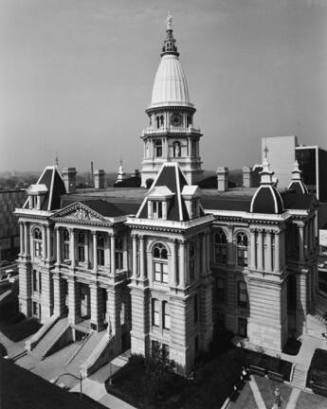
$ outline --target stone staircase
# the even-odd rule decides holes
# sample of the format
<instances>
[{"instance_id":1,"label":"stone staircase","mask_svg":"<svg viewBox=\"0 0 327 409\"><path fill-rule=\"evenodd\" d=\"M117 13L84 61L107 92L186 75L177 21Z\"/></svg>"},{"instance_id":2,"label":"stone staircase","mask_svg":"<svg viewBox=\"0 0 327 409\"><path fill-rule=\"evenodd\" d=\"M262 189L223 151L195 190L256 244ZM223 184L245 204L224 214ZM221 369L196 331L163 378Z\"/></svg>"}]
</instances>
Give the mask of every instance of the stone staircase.
<instances>
[{"instance_id":1,"label":"stone staircase","mask_svg":"<svg viewBox=\"0 0 327 409\"><path fill-rule=\"evenodd\" d=\"M64 318L57 321L53 327L45 334L35 346L30 353L35 357L41 360L45 357L50 350L63 334L69 327L68 318Z\"/></svg>"},{"instance_id":2,"label":"stone staircase","mask_svg":"<svg viewBox=\"0 0 327 409\"><path fill-rule=\"evenodd\" d=\"M295 366L293 372L292 380L291 382L292 386L293 386L300 389L305 389L306 385L307 373L307 368L300 364L295 364Z\"/></svg>"},{"instance_id":3,"label":"stone staircase","mask_svg":"<svg viewBox=\"0 0 327 409\"><path fill-rule=\"evenodd\" d=\"M67 369L69 369L69 372L79 376L80 371L82 366L87 360L101 340L104 334L104 331L98 333L96 332L91 333L87 338L85 338L78 350L74 353L73 357L68 360Z\"/></svg>"}]
</instances>

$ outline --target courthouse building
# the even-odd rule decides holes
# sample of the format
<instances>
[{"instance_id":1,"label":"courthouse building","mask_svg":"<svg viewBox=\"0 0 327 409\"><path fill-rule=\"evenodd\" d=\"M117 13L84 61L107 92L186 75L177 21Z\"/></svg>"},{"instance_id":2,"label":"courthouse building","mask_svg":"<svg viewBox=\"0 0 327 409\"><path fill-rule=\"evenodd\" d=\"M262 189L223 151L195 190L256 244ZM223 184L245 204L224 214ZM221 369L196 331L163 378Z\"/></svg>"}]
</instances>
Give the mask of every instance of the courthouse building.
<instances>
[{"instance_id":1,"label":"courthouse building","mask_svg":"<svg viewBox=\"0 0 327 409\"><path fill-rule=\"evenodd\" d=\"M226 328L249 344L280 353L289 336L298 336L308 331L308 317L314 310L317 285L317 201L307 190L296 162L289 176L289 189L280 194L273 180L273 174L266 159L262 162L261 181L259 188L228 189L226 168L217 168L217 189L199 190L197 184L201 178L200 139L202 135L194 125L195 108L191 102L185 75L181 65L169 18L158 70L154 81L151 104L147 110L148 123L141 137L144 147L141 175L141 188L105 188L102 180L95 180L95 189L76 191L76 169L67 168L61 173L56 166L47 167L37 182L28 189L28 199L23 207L15 210L20 224L19 286L19 308L27 317L36 316L44 325L28 344L28 349L37 350L44 356L78 338L83 331L89 334L89 341L95 340L90 355L81 365L88 374L103 363L108 349L115 355L130 347L132 353L147 355L160 346L175 364L179 372L186 374L191 370L197 355L209 348L215 330ZM95 178L103 177L103 172L95 172Z\"/></svg>"}]
</instances>

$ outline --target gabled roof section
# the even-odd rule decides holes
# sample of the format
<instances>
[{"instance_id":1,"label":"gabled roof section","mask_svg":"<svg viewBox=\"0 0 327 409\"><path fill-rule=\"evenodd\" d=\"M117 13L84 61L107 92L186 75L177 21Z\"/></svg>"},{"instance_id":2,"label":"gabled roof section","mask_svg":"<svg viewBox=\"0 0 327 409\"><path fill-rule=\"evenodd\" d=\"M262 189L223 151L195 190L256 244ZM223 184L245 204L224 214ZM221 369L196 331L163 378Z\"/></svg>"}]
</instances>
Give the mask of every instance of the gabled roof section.
<instances>
[{"instance_id":1,"label":"gabled roof section","mask_svg":"<svg viewBox=\"0 0 327 409\"><path fill-rule=\"evenodd\" d=\"M66 193L64 182L56 166L47 166L42 173L36 184L32 187L33 192L37 193L38 189L44 193L45 193L41 202L41 210L49 211L59 209L60 207L60 201L61 195ZM23 207L26 208L27 206L27 201Z\"/></svg>"},{"instance_id":2,"label":"gabled roof section","mask_svg":"<svg viewBox=\"0 0 327 409\"><path fill-rule=\"evenodd\" d=\"M140 208L136 216L138 218L148 218L148 214L147 203L153 193L159 190L171 191L171 197L169 201L169 205L167 211L167 220L182 221L186 221L189 219L186 207L183 199L181 193L183 189L187 184L186 179L179 167L177 162L165 162L162 166L158 174Z\"/></svg>"}]
</instances>

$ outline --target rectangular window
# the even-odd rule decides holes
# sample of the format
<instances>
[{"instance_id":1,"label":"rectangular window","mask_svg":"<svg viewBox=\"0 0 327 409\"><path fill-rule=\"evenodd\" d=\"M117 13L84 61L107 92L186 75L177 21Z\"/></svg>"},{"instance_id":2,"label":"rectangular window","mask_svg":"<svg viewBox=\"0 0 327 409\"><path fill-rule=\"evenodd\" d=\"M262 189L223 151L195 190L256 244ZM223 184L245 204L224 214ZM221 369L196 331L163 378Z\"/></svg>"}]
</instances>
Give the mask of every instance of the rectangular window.
<instances>
[{"instance_id":1,"label":"rectangular window","mask_svg":"<svg viewBox=\"0 0 327 409\"><path fill-rule=\"evenodd\" d=\"M32 313L34 317L38 317L38 303L34 302L32 304Z\"/></svg>"},{"instance_id":2,"label":"rectangular window","mask_svg":"<svg viewBox=\"0 0 327 409\"><path fill-rule=\"evenodd\" d=\"M244 318L239 318L238 321L238 331L240 336L246 338L247 336L247 320Z\"/></svg>"},{"instance_id":3,"label":"rectangular window","mask_svg":"<svg viewBox=\"0 0 327 409\"><path fill-rule=\"evenodd\" d=\"M157 201L153 201L153 217L156 218L161 218L163 217L162 208L162 202Z\"/></svg>"},{"instance_id":4,"label":"rectangular window","mask_svg":"<svg viewBox=\"0 0 327 409\"><path fill-rule=\"evenodd\" d=\"M162 358L164 361L169 359L169 346L166 344L162 344Z\"/></svg>"},{"instance_id":5,"label":"rectangular window","mask_svg":"<svg viewBox=\"0 0 327 409\"><path fill-rule=\"evenodd\" d=\"M37 271L35 270L33 270L33 292L37 292L38 288L37 290Z\"/></svg>"},{"instance_id":6,"label":"rectangular window","mask_svg":"<svg viewBox=\"0 0 327 409\"><path fill-rule=\"evenodd\" d=\"M103 266L104 266L105 262L104 259L104 250L102 249L97 249L97 261L98 265Z\"/></svg>"},{"instance_id":7,"label":"rectangular window","mask_svg":"<svg viewBox=\"0 0 327 409\"><path fill-rule=\"evenodd\" d=\"M155 262L154 265L155 281L161 281L161 263L159 262Z\"/></svg>"},{"instance_id":8,"label":"rectangular window","mask_svg":"<svg viewBox=\"0 0 327 409\"><path fill-rule=\"evenodd\" d=\"M163 328L169 330L170 328L170 314L168 302L164 301L162 305L163 309Z\"/></svg>"},{"instance_id":9,"label":"rectangular window","mask_svg":"<svg viewBox=\"0 0 327 409\"><path fill-rule=\"evenodd\" d=\"M238 283L238 302L239 306L244 308L247 307L248 301L247 290L246 283L241 281L239 282Z\"/></svg>"},{"instance_id":10,"label":"rectangular window","mask_svg":"<svg viewBox=\"0 0 327 409\"><path fill-rule=\"evenodd\" d=\"M78 246L78 261L81 262L85 262L85 250L84 245L82 246Z\"/></svg>"},{"instance_id":11,"label":"rectangular window","mask_svg":"<svg viewBox=\"0 0 327 409\"><path fill-rule=\"evenodd\" d=\"M155 299L152 299L152 325L157 326L159 327L160 323L160 307L159 300Z\"/></svg>"},{"instance_id":12,"label":"rectangular window","mask_svg":"<svg viewBox=\"0 0 327 409\"><path fill-rule=\"evenodd\" d=\"M162 265L162 282L164 283L168 283L168 264L164 263Z\"/></svg>"},{"instance_id":13,"label":"rectangular window","mask_svg":"<svg viewBox=\"0 0 327 409\"><path fill-rule=\"evenodd\" d=\"M43 292L42 291L42 276L40 271L39 273L39 293Z\"/></svg>"},{"instance_id":14,"label":"rectangular window","mask_svg":"<svg viewBox=\"0 0 327 409\"><path fill-rule=\"evenodd\" d=\"M123 253L119 250L120 251L116 251L115 256L115 261L116 269L120 270L123 269Z\"/></svg>"},{"instance_id":15,"label":"rectangular window","mask_svg":"<svg viewBox=\"0 0 327 409\"><path fill-rule=\"evenodd\" d=\"M237 264L240 266L244 266L244 267L248 266L248 253L247 249L244 249L241 248L237 249Z\"/></svg>"},{"instance_id":16,"label":"rectangular window","mask_svg":"<svg viewBox=\"0 0 327 409\"><path fill-rule=\"evenodd\" d=\"M160 343L158 341L154 341L154 339L151 343L151 352L153 357L158 357L160 353Z\"/></svg>"},{"instance_id":17,"label":"rectangular window","mask_svg":"<svg viewBox=\"0 0 327 409\"><path fill-rule=\"evenodd\" d=\"M195 294L193 303L194 313L194 323L197 323L198 321L198 296L196 295Z\"/></svg>"}]
</instances>

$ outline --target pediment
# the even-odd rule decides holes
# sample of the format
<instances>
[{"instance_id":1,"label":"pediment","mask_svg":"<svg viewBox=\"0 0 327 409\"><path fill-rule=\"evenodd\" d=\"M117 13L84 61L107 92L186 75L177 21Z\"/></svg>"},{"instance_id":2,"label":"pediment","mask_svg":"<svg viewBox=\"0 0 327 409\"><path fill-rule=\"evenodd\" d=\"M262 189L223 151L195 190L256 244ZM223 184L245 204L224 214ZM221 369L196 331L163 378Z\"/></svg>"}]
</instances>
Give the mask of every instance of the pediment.
<instances>
[{"instance_id":1,"label":"pediment","mask_svg":"<svg viewBox=\"0 0 327 409\"><path fill-rule=\"evenodd\" d=\"M53 216L53 219L62 221L82 223L101 223L106 222L106 219L100 214L82 203L78 202L71 204L60 210Z\"/></svg>"}]
</instances>

